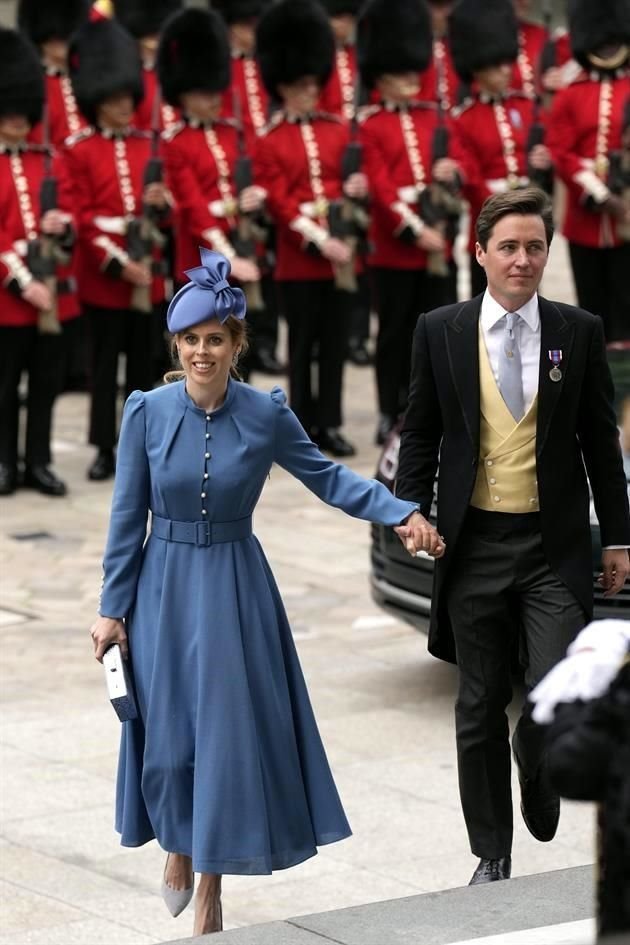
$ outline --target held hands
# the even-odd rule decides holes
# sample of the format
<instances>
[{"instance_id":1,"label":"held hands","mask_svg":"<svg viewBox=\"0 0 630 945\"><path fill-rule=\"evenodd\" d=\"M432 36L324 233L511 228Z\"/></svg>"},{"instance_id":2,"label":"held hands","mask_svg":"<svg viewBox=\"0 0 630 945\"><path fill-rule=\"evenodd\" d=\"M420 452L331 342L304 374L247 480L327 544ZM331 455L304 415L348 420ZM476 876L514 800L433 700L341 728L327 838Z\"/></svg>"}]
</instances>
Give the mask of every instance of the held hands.
<instances>
[{"instance_id":1,"label":"held hands","mask_svg":"<svg viewBox=\"0 0 630 945\"><path fill-rule=\"evenodd\" d=\"M320 246L320 251L324 257L334 264L343 265L350 261L352 254L350 247L341 240L335 237L328 237Z\"/></svg>"},{"instance_id":2,"label":"held hands","mask_svg":"<svg viewBox=\"0 0 630 945\"><path fill-rule=\"evenodd\" d=\"M51 309L53 302L52 295L47 285L38 280L34 279L21 291L22 298L37 309L43 311L47 311Z\"/></svg>"},{"instance_id":3,"label":"held hands","mask_svg":"<svg viewBox=\"0 0 630 945\"><path fill-rule=\"evenodd\" d=\"M602 553L602 573L598 579L598 582L604 590L604 597L610 597L618 593L623 586L630 573L630 558L627 549L604 549Z\"/></svg>"},{"instance_id":4,"label":"held hands","mask_svg":"<svg viewBox=\"0 0 630 945\"><path fill-rule=\"evenodd\" d=\"M148 267L141 263L130 260L123 268L121 273L122 279L137 287L147 287L151 285L152 281L152 276Z\"/></svg>"},{"instance_id":5,"label":"held hands","mask_svg":"<svg viewBox=\"0 0 630 945\"><path fill-rule=\"evenodd\" d=\"M95 658L102 663L103 656L107 649L112 645L116 643L120 645L122 657L126 660L128 657L128 649L127 638L123 621L119 619L99 616L90 629L90 634L93 641Z\"/></svg>"},{"instance_id":6,"label":"held hands","mask_svg":"<svg viewBox=\"0 0 630 945\"><path fill-rule=\"evenodd\" d=\"M231 274L236 280L242 283L247 283L258 282L260 279L260 272L258 266L249 259L237 256L231 259Z\"/></svg>"},{"instance_id":7,"label":"held hands","mask_svg":"<svg viewBox=\"0 0 630 945\"><path fill-rule=\"evenodd\" d=\"M361 200L368 196L368 183L367 176L361 172L355 172L347 178L343 185L343 191L346 196L352 199Z\"/></svg>"},{"instance_id":8,"label":"held hands","mask_svg":"<svg viewBox=\"0 0 630 945\"><path fill-rule=\"evenodd\" d=\"M444 556L446 548L444 540L433 526L418 512L414 512L403 525L397 526L394 530L410 555L415 556L420 550L436 559Z\"/></svg>"}]
</instances>

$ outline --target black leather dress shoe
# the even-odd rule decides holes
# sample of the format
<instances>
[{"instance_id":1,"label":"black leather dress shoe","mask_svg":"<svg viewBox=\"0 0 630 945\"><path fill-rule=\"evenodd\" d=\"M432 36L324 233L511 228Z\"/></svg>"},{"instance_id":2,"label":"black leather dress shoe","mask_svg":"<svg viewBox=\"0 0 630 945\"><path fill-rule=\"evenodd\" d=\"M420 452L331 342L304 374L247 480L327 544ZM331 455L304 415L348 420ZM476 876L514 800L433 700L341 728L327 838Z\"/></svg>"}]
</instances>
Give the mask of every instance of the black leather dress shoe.
<instances>
[{"instance_id":1,"label":"black leather dress shoe","mask_svg":"<svg viewBox=\"0 0 630 945\"><path fill-rule=\"evenodd\" d=\"M511 856L494 859L481 859L468 885L483 884L503 880L508 880L511 876Z\"/></svg>"},{"instance_id":2,"label":"black leather dress shoe","mask_svg":"<svg viewBox=\"0 0 630 945\"><path fill-rule=\"evenodd\" d=\"M89 468L87 474L89 480L94 481L102 481L107 479L114 475L115 469L115 463L113 450L99 450L95 459Z\"/></svg>"},{"instance_id":3,"label":"black leather dress shoe","mask_svg":"<svg viewBox=\"0 0 630 945\"><path fill-rule=\"evenodd\" d=\"M253 362L252 369L273 376L281 375L286 373L287 367L279 361L271 350L263 349L259 349Z\"/></svg>"},{"instance_id":4,"label":"black leather dress shoe","mask_svg":"<svg viewBox=\"0 0 630 945\"><path fill-rule=\"evenodd\" d=\"M531 778L526 777L517 756L514 752L518 775L521 794L521 812L525 823L530 833L538 840L542 842L552 841L556 833L559 821L560 811L560 801L559 796L550 785L545 764L541 764L535 776Z\"/></svg>"},{"instance_id":5,"label":"black leather dress shoe","mask_svg":"<svg viewBox=\"0 0 630 945\"><path fill-rule=\"evenodd\" d=\"M9 495L15 492L17 487L17 471L16 467L5 463L0 463L0 495Z\"/></svg>"},{"instance_id":6,"label":"black leather dress shoe","mask_svg":"<svg viewBox=\"0 0 630 945\"><path fill-rule=\"evenodd\" d=\"M67 492L67 488L64 482L57 477L46 465L34 465L25 468L23 481L23 485L28 488L34 489L45 495L54 496L65 496Z\"/></svg>"},{"instance_id":7,"label":"black leather dress shoe","mask_svg":"<svg viewBox=\"0 0 630 945\"><path fill-rule=\"evenodd\" d=\"M369 366L372 362L372 357L364 342L358 342L350 343L348 350L348 359L357 366Z\"/></svg>"},{"instance_id":8,"label":"black leather dress shoe","mask_svg":"<svg viewBox=\"0 0 630 945\"><path fill-rule=\"evenodd\" d=\"M349 441L345 439L338 429L329 428L318 432L313 435L313 440L322 451L329 453L336 457L349 457L356 454L356 449Z\"/></svg>"},{"instance_id":9,"label":"black leather dress shoe","mask_svg":"<svg viewBox=\"0 0 630 945\"><path fill-rule=\"evenodd\" d=\"M385 414L381 414L378 423L375 435L375 445L384 445L389 434L395 425L395 420L390 416Z\"/></svg>"}]
</instances>

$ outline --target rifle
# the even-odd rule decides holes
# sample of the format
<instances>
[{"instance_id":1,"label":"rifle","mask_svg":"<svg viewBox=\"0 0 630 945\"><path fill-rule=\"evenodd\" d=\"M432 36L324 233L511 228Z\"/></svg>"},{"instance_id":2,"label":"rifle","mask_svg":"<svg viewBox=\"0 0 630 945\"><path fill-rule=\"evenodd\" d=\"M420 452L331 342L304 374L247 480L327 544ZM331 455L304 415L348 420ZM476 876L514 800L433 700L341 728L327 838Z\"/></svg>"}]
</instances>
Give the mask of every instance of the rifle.
<instances>
[{"instance_id":1,"label":"rifle","mask_svg":"<svg viewBox=\"0 0 630 945\"><path fill-rule=\"evenodd\" d=\"M334 266L336 288L351 292L358 292L358 286L355 269L355 258L360 249L360 244L367 230L368 220L367 214L360 201L350 198L344 194L341 198L330 202L328 210L328 225L331 236L342 240L350 247L352 254L349 263ZM357 82L353 115L350 124L350 139L342 155L341 170L341 178L343 184L354 174L360 172L363 155L363 147L358 138L358 105L361 93L360 83Z\"/></svg>"},{"instance_id":2,"label":"rifle","mask_svg":"<svg viewBox=\"0 0 630 945\"><path fill-rule=\"evenodd\" d=\"M131 259L144 265L153 272L153 250L155 246L164 246L165 238L159 229L160 210L143 202L141 215L128 221L126 236L128 254ZM151 184L163 182L163 161L159 154L160 131L159 126L159 111L161 104L161 96L158 89L155 96L152 113L151 152L143 173L143 190ZM148 313L152 312L151 286L133 286L130 304L132 309Z\"/></svg>"},{"instance_id":3,"label":"rifle","mask_svg":"<svg viewBox=\"0 0 630 945\"><path fill-rule=\"evenodd\" d=\"M34 278L44 283L49 290L52 300L50 309L38 312L37 330L42 334L59 334L61 330L58 313L56 268L58 263L67 261L67 256L61 249L55 236L41 233L39 237L27 243L27 265ZM52 172L53 158L48 139L48 109L46 105L44 112L43 121L44 175L40 187L40 214L42 218L47 212L58 208L58 193L57 180Z\"/></svg>"},{"instance_id":4,"label":"rifle","mask_svg":"<svg viewBox=\"0 0 630 945\"><path fill-rule=\"evenodd\" d=\"M620 197L626 206L630 208L630 97L627 98L624 108L622 130L622 147L609 153L608 186L611 192ZM625 242L630 242L630 223L619 222L617 226L619 236Z\"/></svg>"},{"instance_id":5,"label":"rifle","mask_svg":"<svg viewBox=\"0 0 630 945\"><path fill-rule=\"evenodd\" d=\"M452 244L457 236L462 208L461 199L459 195L459 183L448 185L432 179L421 192L418 199L418 213L425 223L441 232L445 240ZM437 102L438 122L433 134L432 143L431 168L439 160L448 157L449 147L449 131L444 118L444 111L439 98ZM448 258L446 250L429 252L427 270L430 274L446 278L449 274Z\"/></svg>"},{"instance_id":6,"label":"rifle","mask_svg":"<svg viewBox=\"0 0 630 945\"><path fill-rule=\"evenodd\" d=\"M233 110L236 123L237 135L238 154L234 170L234 180L237 196L241 195L246 188L252 186L253 180L252 162L247 150L243 125L240 97L235 87L233 94ZM237 225L231 236L232 242L237 255L255 262L257 257L256 248L256 229L250 214L242 212L239 208L237 212ZM259 311L265 308L259 281L243 283L243 287L249 311Z\"/></svg>"}]
</instances>

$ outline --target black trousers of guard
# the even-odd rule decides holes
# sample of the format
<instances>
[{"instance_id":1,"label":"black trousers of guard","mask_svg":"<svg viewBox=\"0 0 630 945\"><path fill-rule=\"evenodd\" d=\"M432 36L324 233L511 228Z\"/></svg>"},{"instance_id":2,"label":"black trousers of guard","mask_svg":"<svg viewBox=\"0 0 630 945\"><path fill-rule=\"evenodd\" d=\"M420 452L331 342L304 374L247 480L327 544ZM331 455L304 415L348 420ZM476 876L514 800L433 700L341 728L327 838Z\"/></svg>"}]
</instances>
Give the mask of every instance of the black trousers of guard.
<instances>
[{"instance_id":1,"label":"black trousers of guard","mask_svg":"<svg viewBox=\"0 0 630 945\"><path fill-rule=\"evenodd\" d=\"M570 242L569 247L570 260L579 306L602 317L607 342L630 340L630 243L626 243L619 247L598 249L583 246Z\"/></svg>"},{"instance_id":2,"label":"black trousers of guard","mask_svg":"<svg viewBox=\"0 0 630 945\"><path fill-rule=\"evenodd\" d=\"M117 423L118 361L120 352L126 355L125 397L135 389L146 391L153 387L154 377L154 318L158 317L156 312L146 313L133 310L110 309L93 306L86 306L89 330L91 403L90 408L89 442L101 449L113 449L117 439Z\"/></svg>"},{"instance_id":3,"label":"black trousers of guard","mask_svg":"<svg viewBox=\"0 0 630 945\"><path fill-rule=\"evenodd\" d=\"M332 280L286 280L278 283L284 313L288 326L290 404L307 432L341 427L342 422L342 386L344 361L347 348L350 314L352 302L350 293L337 289Z\"/></svg>"},{"instance_id":4,"label":"black trousers of guard","mask_svg":"<svg viewBox=\"0 0 630 945\"><path fill-rule=\"evenodd\" d=\"M35 326L2 326L0 330L0 462L15 468L18 458L19 408L18 389L22 372L28 372L28 392L26 406L27 416L24 457L27 466L46 465L51 461L50 443L53 405L62 383L64 359L64 342L63 335L39 334Z\"/></svg>"},{"instance_id":5,"label":"black trousers of guard","mask_svg":"<svg viewBox=\"0 0 630 945\"><path fill-rule=\"evenodd\" d=\"M376 307L378 314L378 330L375 360L379 413L395 418L406 409L410 374L413 332L420 314L454 301L454 281L452 276L443 278L430 275L424 270L404 270L376 267L372 270Z\"/></svg>"},{"instance_id":6,"label":"black trousers of guard","mask_svg":"<svg viewBox=\"0 0 630 945\"><path fill-rule=\"evenodd\" d=\"M512 698L511 670L514 641L518 641L527 691L531 690L562 657L586 620L583 609L569 589L553 574L544 556L537 512L520 515L470 509L458 542L444 592L455 639L459 676L459 689L455 713L460 795L472 853L481 858L499 858L511 854L513 827L509 730L506 710ZM526 710L516 725L512 745L528 778L534 776L544 761L544 728L535 724Z\"/></svg>"}]
</instances>

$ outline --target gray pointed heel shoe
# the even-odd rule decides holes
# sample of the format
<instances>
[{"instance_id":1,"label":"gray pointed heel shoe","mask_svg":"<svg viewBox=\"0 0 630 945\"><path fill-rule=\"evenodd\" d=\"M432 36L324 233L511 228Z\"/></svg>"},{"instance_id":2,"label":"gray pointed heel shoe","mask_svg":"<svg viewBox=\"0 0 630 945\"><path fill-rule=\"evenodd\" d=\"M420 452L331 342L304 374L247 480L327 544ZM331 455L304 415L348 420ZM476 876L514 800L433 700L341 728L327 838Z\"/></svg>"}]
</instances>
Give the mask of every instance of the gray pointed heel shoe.
<instances>
[{"instance_id":1,"label":"gray pointed heel shoe","mask_svg":"<svg viewBox=\"0 0 630 945\"><path fill-rule=\"evenodd\" d=\"M188 905L192 899L194 891L194 872L193 875L193 881L190 887L180 890L172 889L166 882L165 878L168 861L168 855L167 857L161 887L161 894L164 901L172 916L176 917L180 915Z\"/></svg>"}]
</instances>

